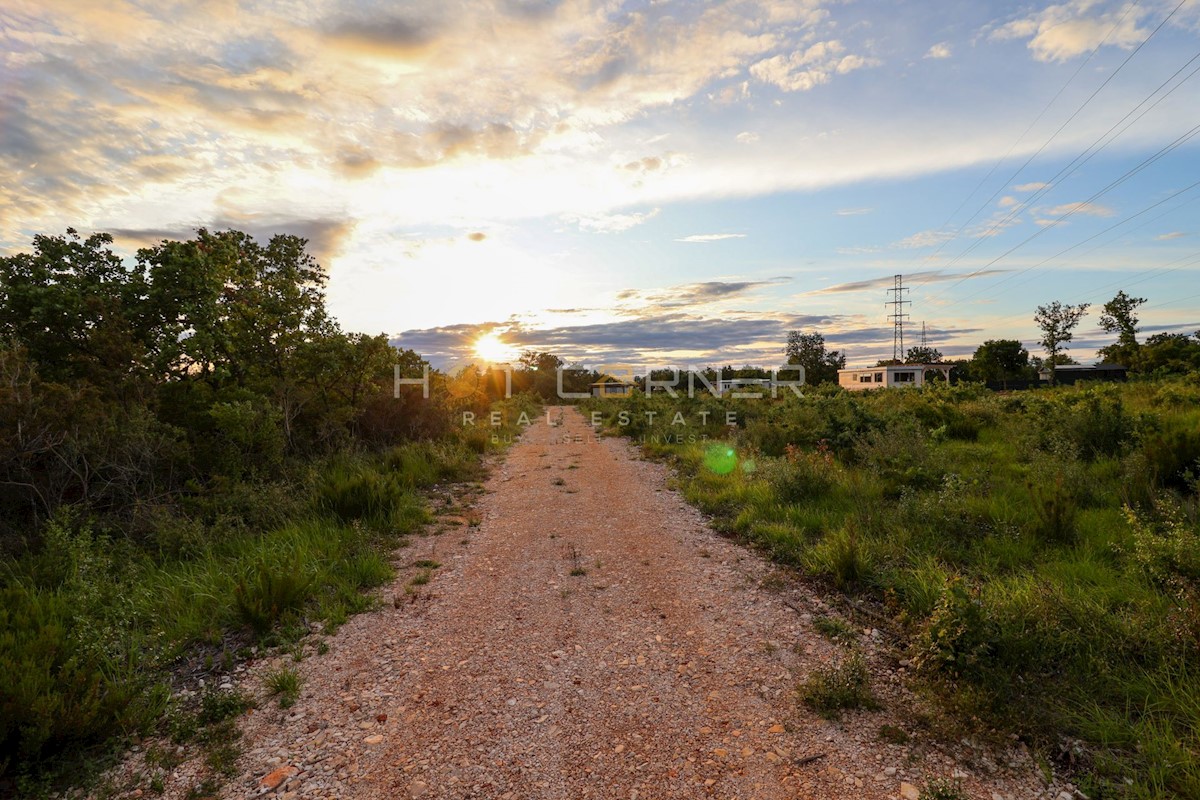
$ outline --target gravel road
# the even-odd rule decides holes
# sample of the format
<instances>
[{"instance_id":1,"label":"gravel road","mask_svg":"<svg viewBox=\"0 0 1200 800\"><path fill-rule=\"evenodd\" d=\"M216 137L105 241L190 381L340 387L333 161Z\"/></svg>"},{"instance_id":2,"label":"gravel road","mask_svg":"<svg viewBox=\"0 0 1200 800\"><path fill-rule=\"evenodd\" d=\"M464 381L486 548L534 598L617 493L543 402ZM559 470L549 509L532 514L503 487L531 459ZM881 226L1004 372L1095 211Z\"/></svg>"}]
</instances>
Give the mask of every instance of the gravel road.
<instances>
[{"instance_id":1,"label":"gravel road","mask_svg":"<svg viewBox=\"0 0 1200 800\"><path fill-rule=\"evenodd\" d=\"M851 712L839 722L823 721L796 702L796 686L808 671L832 659L839 649L812 631L823 602L754 554L712 532L701 515L668 488L668 469L640 458L624 440L597 439L578 411L555 409L526 432L494 471L475 509L482 523L419 539L401 558L436 560L442 565L416 598L403 594L403 578L392 588L397 602L355 618L329 640L331 651L299 665L305 681L300 701L287 712L267 705L246 719L242 773L225 786L225 797L436 798L889 798L912 796L927 777L957 775L970 797L1030 798L1047 792L1020 751L999 755L956 743L950 750L926 742L884 743L878 732L883 724L904 727L908 697L894 662L868 630L861 638L872 663L884 710Z\"/></svg>"}]
</instances>

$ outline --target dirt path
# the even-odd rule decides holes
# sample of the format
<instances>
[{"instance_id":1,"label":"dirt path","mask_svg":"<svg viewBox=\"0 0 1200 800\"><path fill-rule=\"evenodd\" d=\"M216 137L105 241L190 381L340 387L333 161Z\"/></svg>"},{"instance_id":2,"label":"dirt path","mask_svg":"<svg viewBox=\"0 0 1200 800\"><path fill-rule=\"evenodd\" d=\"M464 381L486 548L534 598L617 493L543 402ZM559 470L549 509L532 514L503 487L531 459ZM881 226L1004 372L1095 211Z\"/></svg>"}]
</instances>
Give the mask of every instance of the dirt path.
<instances>
[{"instance_id":1,"label":"dirt path","mask_svg":"<svg viewBox=\"0 0 1200 800\"><path fill-rule=\"evenodd\" d=\"M961 774L968 797L1036 797L1040 792L1029 768L997 770L987 756L967 749L948 755L928 745L883 743L879 726L902 721L884 712L854 712L835 724L811 714L796 702L796 682L837 650L811 629L819 600L779 585L770 565L716 534L666 484L666 468L639 459L628 443L595 439L581 415L568 408L554 427L543 418L512 448L479 507L483 524L424 539L404 553L442 563L420 599L355 618L330 640L331 653L302 662L305 685L298 705L287 711L266 707L246 720L244 774L226 786L226 797L251 797L272 791L293 798L650 798L683 797L894 798L931 775ZM905 703L893 672L879 677L886 707Z\"/></svg>"}]
</instances>

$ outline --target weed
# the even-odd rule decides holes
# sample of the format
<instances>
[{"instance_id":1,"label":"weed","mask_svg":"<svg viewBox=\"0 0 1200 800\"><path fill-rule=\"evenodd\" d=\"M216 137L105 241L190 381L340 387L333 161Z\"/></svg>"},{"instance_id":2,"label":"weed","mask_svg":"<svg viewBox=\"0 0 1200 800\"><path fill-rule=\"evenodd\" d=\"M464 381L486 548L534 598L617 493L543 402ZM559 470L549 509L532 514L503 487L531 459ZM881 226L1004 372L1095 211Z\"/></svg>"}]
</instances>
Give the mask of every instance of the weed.
<instances>
[{"instance_id":1,"label":"weed","mask_svg":"<svg viewBox=\"0 0 1200 800\"><path fill-rule=\"evenodd\" d=\"M878 704L871 690L869 670L861 654L856 652L827 666L819 668L808 677L800 689L800 696L805 705L826 719L838 719L844 709L877 709Z\"/></svg>"},{"instance_id":2,"label":"weed","mask_svg":"<svg viewBox=\"0 0 1200 800\"><path fill-rule=\"evenodd\" d=\"M272 696L279 696L279 708L288 708L294 705L298 699L302 681L297 671L286 667L282 667L267 674L265 684Z\"/></svg>"},{"instance_id":3,"label":"weed","mask_svg":"<svg viewBox=\"0 0 1200 800\"><path fill-rule=\"evenodd\" d=\"M813 619L813 625L816 630L832 641L851 643L857 638L855 629L843 620L828 616L820 616Z\"/></svg>"},{"instance_id":4,"label":"weed","mask_svg":"<svg viewBox=\"0 0 1200 800\"><path fill-rule=\"evenodd\" d=\"M902 728L889 724L885 724L879 727L878 733L879 739L889 744L900 745L906 744L910 739L909 735Z\"/></svg>"},{"instance_id":5,"label":"weed","mask_svg":"<svg viewBox=\"0 0 1200 800\"><path fill-rule=\"evenodd\" d=\"M947 778L935 778L928 781L920 793L921 800L968 800L968 796L962 788L961 781Z\"/></svg>"}]
</instances>

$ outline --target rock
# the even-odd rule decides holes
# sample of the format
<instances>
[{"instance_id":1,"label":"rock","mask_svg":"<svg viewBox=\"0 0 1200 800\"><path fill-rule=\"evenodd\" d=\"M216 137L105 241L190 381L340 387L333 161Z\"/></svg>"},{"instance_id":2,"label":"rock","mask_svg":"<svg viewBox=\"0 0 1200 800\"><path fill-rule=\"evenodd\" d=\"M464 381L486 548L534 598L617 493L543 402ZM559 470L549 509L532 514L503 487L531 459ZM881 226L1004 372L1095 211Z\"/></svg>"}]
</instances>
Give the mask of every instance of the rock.
<instances>
[{"instance_id":1,"label":"rock","mask_svg":"<svg viewBox=\"0 0 1200 800\"><path fill-rule=\"evenodd\" d=\"M915 785L905 782L901 782L899 791L900 795L905 800L919 800L920 796L920 791Z\"/></svg>"},{"instance_id":2,"label":"rock","mask_svg":"<svg viewBox=\"0 0 1200 800\"><path fill-rule=\"evenodd\" d=\"M768 733L775 734L784 733L785 731L784 726L780 724L775 724L769 728Z\"/></svg>"},{"instance_id":3,"label":"rock","mask_svg":"<svg viewBox=\"0 0 1200 800\"><path fill-rule=\"evenodd\" d=\"M296 767L289 765L284 765L274 770L263 777L260 781L260 785L268 789L273 790L279 787L285 780L298 772Z\"/></svg>"},{"instance_id":4,"label":"rock","mask_svg":"<svg viewBox=\"0 0 1200 800\"><path fill-rule=\"evenodd\" d=\"M383 742L384 737L381 735L373 735L364 738L363 742L368 745L377 745Z\"/></svg>"},{"instance_id":5,"label":"rock","mask_svg":"<svg viewBox=\"0 0 1200 800\"><path fill-rule=\"evenodd\" d=\"M418 798L425 795L428 790L428 785L421 781L415 781L409 785L409 793L411 798Z\"/></svg>"}]
</instances>

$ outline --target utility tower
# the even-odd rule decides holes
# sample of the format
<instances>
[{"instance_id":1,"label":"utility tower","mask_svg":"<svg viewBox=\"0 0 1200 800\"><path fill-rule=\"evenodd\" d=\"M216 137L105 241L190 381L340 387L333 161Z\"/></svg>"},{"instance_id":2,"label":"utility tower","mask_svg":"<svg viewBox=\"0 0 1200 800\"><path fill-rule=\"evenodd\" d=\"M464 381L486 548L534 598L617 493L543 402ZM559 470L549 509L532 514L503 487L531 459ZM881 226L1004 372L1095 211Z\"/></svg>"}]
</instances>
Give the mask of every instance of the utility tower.
<instances>
[{"instance_id":1,"label":"utility tower","mask_svg":"<svg viewBox=\"0 0 1200 800\"><path fill-rule=\"evenodd\" d=\"M910 291L903 284L902 275L898 274L894 276L894 287L887 290L891 298L885 305L892 307L892 313L887 317L893 321L894 329L893 360L898 361L903 361L905 353L904 340L904 322L910 316L904 309L904 305L911 305L911 301L904 299L904 293Z\"/></svg>"}]
</instances>

